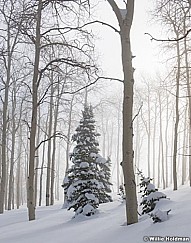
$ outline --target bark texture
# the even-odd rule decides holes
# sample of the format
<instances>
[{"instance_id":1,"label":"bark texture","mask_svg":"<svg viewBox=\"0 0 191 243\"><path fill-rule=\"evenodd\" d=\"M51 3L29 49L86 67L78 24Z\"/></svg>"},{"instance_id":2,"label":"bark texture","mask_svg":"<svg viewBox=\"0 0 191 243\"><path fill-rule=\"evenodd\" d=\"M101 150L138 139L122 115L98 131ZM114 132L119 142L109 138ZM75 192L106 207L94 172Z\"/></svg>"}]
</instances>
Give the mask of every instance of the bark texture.
<instances>
[{"instance_id":1,"label":"bark texture","mask_svg":"<svg viewBox=\"0 0 191 243\"><path fill-rule=\"evenodd\" d=\"M118 20L120 28L120 33L122 52L122 61L124 76L124 89L123 112L123 159L122 164L124 176L125 189L126 195L126 209L127 225L132 224L138 222L137 209L137 204L136 187L134 171L133 159L134 155L133 146L133 88L134 82L133 75L132 58L130 38L130 31L133 19L134 9L134 0L129 0L126 5L126 9L122 10L127 12L124 16L114 0L108 0L108 2L111 6Z\"/></svg>"}]
</instances>

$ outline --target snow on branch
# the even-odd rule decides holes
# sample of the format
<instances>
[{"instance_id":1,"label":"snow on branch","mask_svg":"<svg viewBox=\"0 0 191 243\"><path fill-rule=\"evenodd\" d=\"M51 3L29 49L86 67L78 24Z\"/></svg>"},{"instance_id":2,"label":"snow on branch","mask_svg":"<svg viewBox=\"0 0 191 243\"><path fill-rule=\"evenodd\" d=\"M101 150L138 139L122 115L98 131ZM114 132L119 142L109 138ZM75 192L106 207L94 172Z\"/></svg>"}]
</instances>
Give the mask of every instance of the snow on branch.
<instances>
[{"instance_id":1,"label":"snow on branch","mask_svg":"<svg viewBox=\"0 0 191 243\"><path fill-rule=\"evenodd\" d=\"M120 9L121 14L122 18L122 19L126 19L127 13L127 9Z\"/></svg>"}]
</instances>

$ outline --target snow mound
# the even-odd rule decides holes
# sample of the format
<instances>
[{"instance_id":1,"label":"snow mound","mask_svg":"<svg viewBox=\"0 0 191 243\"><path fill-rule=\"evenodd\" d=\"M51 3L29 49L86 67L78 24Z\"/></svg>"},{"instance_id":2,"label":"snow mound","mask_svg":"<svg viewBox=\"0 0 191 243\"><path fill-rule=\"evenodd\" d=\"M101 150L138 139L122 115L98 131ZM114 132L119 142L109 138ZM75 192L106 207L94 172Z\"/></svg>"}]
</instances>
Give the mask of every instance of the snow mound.
<instances>
[{"instance_id":1,"label":"snow mound","mask_svg":"<svg viewBox=\"0 0 191 243\"><path fill-rule=\"evenodd\" d=\"M150 214L151 218L153 219L154 223L159 222L163 222L167 220L168 220L168 215L171 210L165 211L163 211L159 209L157 209L157 210Z\"/></svg>"},{"instance_id":2,"label":"snow mound","mask_svg":"<svg viewBox=\"0 0 191 243\"><path fill-rule=\"evenodd\" d=\"M153 224L148 215L141 216L138 223L132 225L126 226L125 218L125 205L118 201L107 203L100 205L99 212L91 217L87 217L82 215L72 220L73 212L65 209L61 209L62 205L62 201L53 206L47 207L45 206L37 207L36 214L37 219L28 223L26 204L20 210L5 211L5 213L0 215L0 242L5 243L61 243L65 242L76 243L127 243L140 243L144 242L145 237L157 236L164 237L168 236L175 237L190 237L190 224L191 212L190 208L191 202L191 188L185 185L176 191L168 190L162 191L172 200L163 199L159 201L161 211L167 211L171 208L172 212L167 220L159 224ZM87 205L85 213L93 211L95 210ZM162 212L162 217L167 218Z\"/></svg>"},{"instance_id":3,"label":"snow mound","mask_svg":"<svg viewBox=\"0 0 191 243\"><path fill-rule=\"evenodd\" d=\"M83 210L82 214L86 216L91 216L91 215L96 213L96 209L91 205L90 204L86 204L83 208Z\"/></svg>"}]
</instances>

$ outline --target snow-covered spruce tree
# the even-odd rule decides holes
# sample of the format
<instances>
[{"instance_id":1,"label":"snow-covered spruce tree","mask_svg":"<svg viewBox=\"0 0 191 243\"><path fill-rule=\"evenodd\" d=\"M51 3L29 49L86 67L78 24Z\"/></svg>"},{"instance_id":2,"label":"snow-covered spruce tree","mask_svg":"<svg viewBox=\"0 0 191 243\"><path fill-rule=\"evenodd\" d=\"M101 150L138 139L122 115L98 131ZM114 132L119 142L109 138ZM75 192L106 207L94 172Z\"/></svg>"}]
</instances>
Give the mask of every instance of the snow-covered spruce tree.
<instances>
[{"instance_id":1,"label":"snow-covered spruce tree","mask_svg":"<svg viewBox=\"0 0 191 243\"><path fill-rule=\"evenodd\" d=\"M124 186L123 184L119 186L119 191L118 195L119 195L122 202L124 202L126 199Z\"/></svg>"},{"instance_id":2,"label":"snow-covered spruce tree","mask_svg":"<svg viewBox=\"0 0 191 243\"><path fill-rule=\"evenodd\" d=\"M106 162L104 158L99 155L99 144L96 138L100 135L95 131L95 122L91 106L86 106L82 112L83 117L80 122L79 126L77 127L76 132L72 137L72 140L77 143L70 155L70 158L73 164L71 168L68 170L66 178L64 179L63 186L65 190L66 198L69 210L73 208L76 215L81 214L89 216L95 213L98 207L101 200L101 196L104 195L105 190L105 186L103 182L102 177L101 169Z\"/></svg>"},{"instance_id":3,"label":"snow-covered spruce tree","mask_svg":"<svg viewBox=\"0 0 191 243\"><path fill-rule=\"evenodd\" d=\"M110 182L111 174L111 168L110 170L111 165L111 161L109 157L108 158L107 160L104 158L99 154L92 154L92 153L89 155L95 158L95 161L98 167L98 179L103 185L103 189L99 191L99 203L103 203L112 202L112 197L108 194L111 193L111 187L112 183Z\"/></svg>"},{"instance_id":4,"label":"snow-covered spruce tree","mask_svg":"<svg viewBox=\"0 0 191 243\"><path fill-rule=\"evenodd\" d=\"M144 176L142 172L138 170L138 174L141 178L140 186L140 193L143 193L142 197L142 201L140 205L142 205L142 214L148 213L154 210L155 207L157 202L162 198L166 198L166 196L164 193L157 191L159 190L155 188L154 184L151 183L152 179L148 177L146 179Z\"/></svg>"},{"instance_id":5,"label":"snow-covered spruce tree","mask_svg":"<svg viewBox=\"0 0 191 243\"><path fill-rule=\"evenodd\" d=\"M63 208L68 208L69 204L67 193L69 187L72 183L72 176L73 170L74 169L70 168L66 171L65 179L64 177L63 184L61 185L64 189L64 203L62 208L65 209Z\"/></svg>"}]
</instances>

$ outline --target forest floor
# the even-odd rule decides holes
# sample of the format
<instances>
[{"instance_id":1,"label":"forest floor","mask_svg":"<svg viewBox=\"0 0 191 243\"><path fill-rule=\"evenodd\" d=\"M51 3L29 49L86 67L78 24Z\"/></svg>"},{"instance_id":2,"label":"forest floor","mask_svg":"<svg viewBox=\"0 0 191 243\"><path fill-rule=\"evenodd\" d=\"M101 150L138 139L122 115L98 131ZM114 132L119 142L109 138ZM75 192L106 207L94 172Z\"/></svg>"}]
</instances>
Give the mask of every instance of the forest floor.
<instances>
[{"instance_id":1,"label":"forest floor","mask_svg":"<svg viewBox=\"0 0 191 243\"><path fill-rule=\"evenodd\" d=\"M177 242L177 238L167 238L170 237L191 237L191 188L187 186L183 186L177 191L165 190L164 192L170 200L164 200L160 205L160 209L166 210L171 209L168 221L153 224L152 220L146 215L140 217L138 223L133 225L127 226L125 224L125 204L116 199L114 202L100 205L98 214L91 217L80 217L73 219L73 212L62 209L62 205L58 204L48 207L38 207L36 213L37 220L28 222L27 219L27 208L22 208L18 210L7 211L2 215L0 215L0 242L3 243L130 243L153 242ZM150 238L152 236L157 238Z\"/></svg>"}]
</instances>

